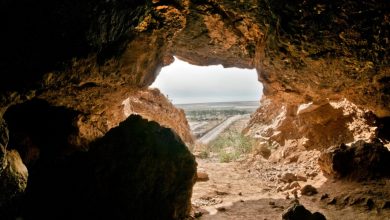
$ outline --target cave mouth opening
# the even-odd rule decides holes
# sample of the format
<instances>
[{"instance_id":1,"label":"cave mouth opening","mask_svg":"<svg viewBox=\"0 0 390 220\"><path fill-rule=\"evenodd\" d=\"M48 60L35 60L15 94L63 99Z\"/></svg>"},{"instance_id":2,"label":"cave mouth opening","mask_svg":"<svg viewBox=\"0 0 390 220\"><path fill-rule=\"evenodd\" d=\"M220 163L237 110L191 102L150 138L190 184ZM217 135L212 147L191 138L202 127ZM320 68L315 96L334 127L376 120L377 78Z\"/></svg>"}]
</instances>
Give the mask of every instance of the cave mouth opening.
<instances>
[{"instance_id":1,"label":"cave mouth opening","mask_svg":"<svg viewBox=\"0 0 390 220\"><path fill-rule=\"evenodd\" d=\"M157 89L176 107L184 110L188 122L193 136L196 140L197 145L208 145L222 135L220 134L229 129L237 121L243 120L243 125L236 129L240 134L244 127L249 120L249 116L259 107L259 101L262 95L262 85L257 78L257 72L253 69L225 68L221 65L201 66L196 66L176 58L175 61L170 65L163 68L154 83L148 88L153 89Z\"/></svg>"},{"instance_id":2,"label":"cave mouth opening","mask_svg":"<svg viewBox=\"0 0 390 220\"><path fill-rule=\"evenodd\" d=\"M207 66L195 66L176 58L172 64L163 68L154 83L148 89L157 89L176 107L183 110L190 129L191 134L194 140L194 144L189 146L198 163L197 182L193 189L192 203L197 207L205 207L221 202L217 199L223 197L224 201L234 201L262 193L263 186L252 187L255 177L242 178L248 171L239 165L242 161L251 159L249 155L256 154L258 144L258 140L248 135L245 129L250 121L250 117L259 108L263 85L258 80L258 75L255 69L225 68L221 65ZM211 198L210 202L207 198Z\"/></svg>"}]
</instances>

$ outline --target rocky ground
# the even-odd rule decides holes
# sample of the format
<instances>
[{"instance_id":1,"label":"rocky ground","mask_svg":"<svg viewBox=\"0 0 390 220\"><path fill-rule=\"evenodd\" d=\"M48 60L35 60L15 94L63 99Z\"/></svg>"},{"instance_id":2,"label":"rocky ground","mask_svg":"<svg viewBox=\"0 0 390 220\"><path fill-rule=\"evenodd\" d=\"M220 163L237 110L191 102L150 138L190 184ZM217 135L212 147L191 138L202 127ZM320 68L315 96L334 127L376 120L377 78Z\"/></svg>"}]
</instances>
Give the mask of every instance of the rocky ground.
<instances>
[{"instance_id":1,"label":"rocky ground","mask_svg":"<svg viewBox=\"0 0 390 220\"><path fill-rule=\"evenodd\" d=\"M327 219L376 219L380 220L390 219L390 179L375 181L358 182L327 179L323 174L317 162L321 152L314 150L301 152L294 160L276 160L272 156L268 159L264 158L261 151L255 150L250 154L243 155L235 161L224 163L219 162L216 155L211 153L209 158L197 158L198 166L198 175L203 177L195 185L193 191L192 202L194 209L193 215L202 219L246 219L280 219L287 208L298 202L302 204L312 212L319 212L325 215ZM242 119L231 126L226 132L242 129L248 119Z\"/></svg>"}]
</instances>

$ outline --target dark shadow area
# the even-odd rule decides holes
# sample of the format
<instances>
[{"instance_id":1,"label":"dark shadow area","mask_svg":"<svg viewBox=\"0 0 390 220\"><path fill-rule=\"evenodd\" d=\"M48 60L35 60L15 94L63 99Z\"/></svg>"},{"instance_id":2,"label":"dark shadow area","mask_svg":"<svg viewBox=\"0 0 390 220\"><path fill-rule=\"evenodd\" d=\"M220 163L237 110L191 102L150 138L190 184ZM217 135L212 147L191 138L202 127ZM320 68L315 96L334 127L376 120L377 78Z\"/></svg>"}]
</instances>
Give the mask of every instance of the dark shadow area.
<instances>
[{"instance_id":1,"label":"dark shadow area","mask_svg":"<svg viewBox=\"0 0 390 220\"><path fill-rule=\"evenodd\" d=\"M55 1L41 0L32 2L24 0L16 1L5 0L0 2L0 23L3 33L0 37L0 45L2 49L0 53L0 69L2 73L0 77L0 90L27 89L35 86L39 86L38 82L44 73L55 70L63 69L71 59L86 57L92 52L99 52L98 59L101 63L106 59L121 53L121 49L130 37L131 27L138 23L138 17L143 15L149 6L141 1L113 1L79 1L75 0L65 1Z\"/></svg>"},{"instance_id":2,"label":"dark shadow area","mask_svg":"<svg viewBox=\"0 0 390 220\"><path fill-rule=\"evenodd\" d=\"M388 142L390 141L390 117L385 117L383 118L379 118L377 119L378 133L378 138L379 138Z\"/></svg>"},{"instance_id":3,"label":"dark shadow area","mask_svg":"<svg viewBox=\"0 0 390 220\"><path fill-rule=\"evenodd\" d=\"M145 219L168 220L185 218L191 207L190 200L195 179L196 163L192 155L180 139L169 129L161 127L158 123L146 121L139 116L131 116L117 127L110 130L107 134L90 145L88 152L75 151L71 153L62 154L62 150L66 145L66 135L74 132L70 123L73 115L66 111L53 107L48 108L46 103L39 101L34 101L10 109L6 116L10 125L10 131L12 138L12 146L24 143L23 147L14 147L21 151L23 155L28 155L32 146L39 145L40 155L32 161L29 157L29 175L27 188L25 194L9 206L0 210L0 219L13 219L20 217L25 220L48 219ZM28 146L24 141L27 137L31 137ZM38 116L46 115L46 121Z\"/></svg>"},{"instance_id":4,"label":"dark shadow area","mask_svg":"<svg viewBox=\"0 0 390 220\"><path fill-rule=\"evenodd\" d=\"M78 129L74 124L79 114L80 113L63 107L50 106L46 101L35 99L22 104L11 106L4 115L4 118L7 123L10 136L8 147L10 149L16 149L19 153L25 164L30 168L32 168L34 162L39 159L46 160L55 160L65 154L71 152L74 147L71 142L78 134Z\"/></svg>"}]
</instances>

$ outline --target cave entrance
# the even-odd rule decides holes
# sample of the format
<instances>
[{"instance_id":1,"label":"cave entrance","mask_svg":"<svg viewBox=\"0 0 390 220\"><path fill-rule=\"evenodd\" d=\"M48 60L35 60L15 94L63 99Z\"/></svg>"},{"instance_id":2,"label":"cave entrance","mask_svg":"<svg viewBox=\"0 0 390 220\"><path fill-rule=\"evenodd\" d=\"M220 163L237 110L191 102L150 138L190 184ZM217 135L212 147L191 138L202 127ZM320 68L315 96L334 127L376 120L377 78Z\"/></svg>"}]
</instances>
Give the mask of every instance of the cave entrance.
<instances>
[{"instance_id":1,"label":"cave entrance","mask_svg":"<svg viewBox=\"0 0 390 220\"><path fill-rule=\"evenodd\" d=\"M195 66L180 60L176 58L172 64L163 68L155 81L149 88L157 88L178 108L184 110L195 143L191 149L196 158L198 165L198 182L194 185L192 203L198 207L209 208L243 199L249 199L263 194L264 185L259 183L255 176L248 176L248 170L243 165L257 149L258 141L244 132L250 120L251 115L258 109L262 93L262 84L258 81L256 69L224 68L220 65L210 66Z\"/></svg>"},{"instance_id":2,"label":"cave entrance","mask_svg":"<svg viewBox=\"0 0 390 220\"><path fill-rule=\"evenodd\" d=\"M213 146L216 142L226 130L232 132L232 127L240 133L246 125L249 120L251 114L259 107L259 103L262 93L262 85L257 79L257 72L253 69L225 68L221 65L205 66L195 66L175 58L175 61L170 65L162 69L159 75L155 81L150 87L159 89L162 94L179 109L183 109L192 132L193 136L196 140L195 152L201 150L203 155L210 153L201 149L203 145ZM238 156L231 153L224 155L227 158L221 158L222 161L233 159ZM229 139L239 138L239 135L235 135ZM227 149L217 149L223 151ZM221 148L222 146L216 147Z\"/></svg>"}]
</instances>

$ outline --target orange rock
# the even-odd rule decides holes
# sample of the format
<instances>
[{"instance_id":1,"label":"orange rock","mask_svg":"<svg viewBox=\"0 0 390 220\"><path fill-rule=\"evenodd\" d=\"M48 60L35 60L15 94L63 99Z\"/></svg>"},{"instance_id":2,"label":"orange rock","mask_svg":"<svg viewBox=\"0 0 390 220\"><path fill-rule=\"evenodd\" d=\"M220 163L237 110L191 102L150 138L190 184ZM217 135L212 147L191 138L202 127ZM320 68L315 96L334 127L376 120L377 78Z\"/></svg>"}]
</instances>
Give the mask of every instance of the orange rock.
<instances>
[{"instance_id":1,"label":"orange rock","mask_svg":"<svg viewBox=\"0 0 390 220\"><path fill-rule=\"evenodd\" d=\"M208 181L209 179L209 177L207 173L198 171L197 174L197 181L200 182Z\"/></svg>"}]
</instances>

